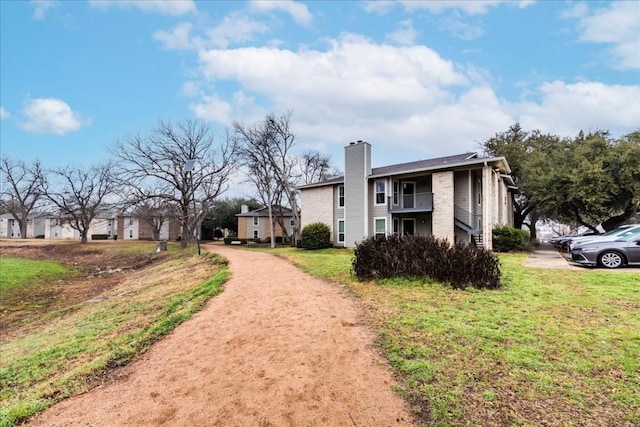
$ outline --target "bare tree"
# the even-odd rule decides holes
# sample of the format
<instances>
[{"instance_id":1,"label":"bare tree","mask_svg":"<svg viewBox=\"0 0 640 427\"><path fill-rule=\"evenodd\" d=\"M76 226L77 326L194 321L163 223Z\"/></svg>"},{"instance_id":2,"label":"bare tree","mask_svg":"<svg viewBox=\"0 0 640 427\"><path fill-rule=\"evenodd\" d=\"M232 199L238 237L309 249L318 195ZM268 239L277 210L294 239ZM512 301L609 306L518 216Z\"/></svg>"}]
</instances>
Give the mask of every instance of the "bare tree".
<instances>
[{"instance_id":1,"label":"bare tree","mask_svg":"<svg viewBox=\"0 0 640 427\"><path fill-rule=\"evenodd\" d=\"M43 181L44 195L58 210L62 221L68 223L70 227L78 231L81 237L81 243L87 243L87 236L92 220L104 212L110 212L111 206L106 199L115 194L115 181L112 174L113 165L106 163L85 169L69 167L51 170L54 183L47 179Z\"/></svg>"},{"instance_id":2,"label":"bare tree","mask_svg":"<svg viewBox=\"0 0 640 427\"><path fill-rule=\"evenodd\" d=\"M132 213L142 221L149 225L152 231L154 241L160 240L161 231L164 225L174 219L179 218L179 211L176 206L167 201L162 197L148 197L136 204Z\"/></svg>"},{"instance_id":3,"label":"bare tree","mask_svg":"<svg viewBox=\"0 0 640 427\"><path fill-rule=\"evenodd\" d=\"M300 212L298 206L298 196L297 185L299 178L299 174L297 173L298 159L293 155L292 150L294 146L295 136L292 132L290 126L291 112L285 112L279 118L272 114L266 115L265 122L270 136L271 148L271 157L270 161L275 175L275 179L283 195L287 200L292 213L293 221L293 236L292 243L295 243L299 235L300 229Z\"/></svg>"},{"instance_id":4,"label":"bare tree","mask_svg":"<svg viewBox=\"0 0 640 427\"><path fill-rule=\"evenodd\" d=\"M196 230L209 204L228 188L227 181L234 165L235 149L233 141L228 137L224 143L216 144L210 128L201 121L185 120L174 125L170 122L160 121L159 125L147 135L136 135L117 143L109 150L121 161L119 173L122 180L132 187L141 188L155 182L167 191L161 196L166 202L177 206L182 228L181 245L184 249L189 242L197 238Z\"/></svg>"},{"instance_id":5,"label":"bare tree","mask_svg":"<svg viewBox=\"0 0 640 427\"><path fill-rule=\"evenodd\" d=\"M278 197L279 187L275 177L274 168L271 161L273 149L269 130L265 123L256 123L245 125L235 121L233 125L235 132L235 136L237 143L239 157L242 163L248 170L248 180L254 184L256 188L258 197L268 210L270 232L271 248L275 248L275 232L273 212L274 204Z\"/></svg>"},{"instance_id":6,"label":"bare tree","mask_svg":"<svg viewBox=\"0 0 640 427\"><path fill-rule=\"evenodd\" d=\"M331 164L329 156L323 155L317 151L309 151L302 154L300 161L301 177L302 184L310 184L326 180L340 175L340 172L333 166Z\"/></svg>"},{"instance_id":7,"label":"bare tree","mask_svg":"<svg viewBox=\"0 0 640 427\"><path fill-rule=\"evenodd\" d=\"M42 187L44 175L40 162L36 161L30 164L20 161L14 161L7 157L3 157L0 161L0 170L2 173L2 183L0 186L0 208L11 214L18 223L20 231L20 238L27 238L27 229L28 217L33 210L38 208L43 200Z\"/></svg>"},{"instance_id":8,"label":"bare tree","mask_svg":"<svg viewBox=\"0 0 640 427\"><path fill-rule=\"evenodd\" d=\"M268 114L262 122L246 125L235 122L234 127L238 140L241 156L250 173L249 180L255 184L262 201L269 207L270 223L274 223L272 215L272 206L276 208L276 219L284 233L286 230L282 206L287 203L293 217L292 244L296 241L300 232L300 216L297 186L301 183L317 182L337 173L336 169L331 167L329 158L316 152L307 152L298 158L293 152L295 137L290 127L291 113L287 112L278 117L273 114Z\"/></svg>"}]
</instances>

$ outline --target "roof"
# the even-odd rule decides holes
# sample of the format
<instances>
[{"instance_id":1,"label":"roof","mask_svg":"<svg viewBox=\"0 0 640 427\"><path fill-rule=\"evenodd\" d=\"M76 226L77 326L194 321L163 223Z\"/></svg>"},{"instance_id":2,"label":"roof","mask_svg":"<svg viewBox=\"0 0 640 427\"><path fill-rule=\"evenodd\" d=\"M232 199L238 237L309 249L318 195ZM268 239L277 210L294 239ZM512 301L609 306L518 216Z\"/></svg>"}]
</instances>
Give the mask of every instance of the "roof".
<instances>
[{"instance_id":1,"label":"roof","mask_svg":"<svg viewBox=\"0 0 640 427\"><path fill-rule=\"evenodd\" d=\"M243 213L236 214L237 217L268 217L269 213L267 207L264 207L259 209ZM291 209L285 207L275 206L274 205L273 210L274 216L280 212L279 209L282 209L282 217L292 217L293 213Z\"/></svg>"},{"instance_id":2,"label":"roof","mask_svg":"<svg viewBox=\"0 0 640 427\"><path fill-rule=\"evenodd\" d=\"M380 167L372 168L371 174L369 178L388 176L411 173L417 173L429 170L437 170L477 164L496 162L504 165L502 172L508 174L511 172L509 167L504 157L479 157L477 153L468 152L468 153L436 158L403 163ZM318 187L345 182L343 176L315 183L304 185L297 188L301 189Z\"/></svg>"},{"instance_id":3,"label":"roof","mask_svg":"<svg viewBox=\"0 0 640 427\"><path fill-rule=\"evenodd\" d=\"M468 160L478 158L477 153L465 153L456 155L437 158L410 162L398 164L375 168L372 168L371 176L392 175L413 171L417 171L427 169L439 168L467 161Z\"/></svg>"}]
</instances>

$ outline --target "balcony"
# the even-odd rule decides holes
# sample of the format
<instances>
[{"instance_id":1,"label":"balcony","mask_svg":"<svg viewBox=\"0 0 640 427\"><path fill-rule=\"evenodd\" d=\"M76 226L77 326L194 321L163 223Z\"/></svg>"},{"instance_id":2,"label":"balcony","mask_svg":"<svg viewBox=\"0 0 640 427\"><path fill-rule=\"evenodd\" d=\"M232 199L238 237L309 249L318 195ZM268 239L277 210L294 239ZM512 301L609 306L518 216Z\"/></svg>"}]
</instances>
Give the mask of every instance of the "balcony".
<instances>
[{"instance_id":1,"label":"balcony","mask_svg":"<svg viewBox=\"0 0 640 427\"><path fill-rule=\"evenodd\" d=\"M388 213L424 213L433 211L433 193L429 192L427 193L403 194L398 196L398 204L393 204L393 197L388 197Z\"/></svg>"}]
</instances>

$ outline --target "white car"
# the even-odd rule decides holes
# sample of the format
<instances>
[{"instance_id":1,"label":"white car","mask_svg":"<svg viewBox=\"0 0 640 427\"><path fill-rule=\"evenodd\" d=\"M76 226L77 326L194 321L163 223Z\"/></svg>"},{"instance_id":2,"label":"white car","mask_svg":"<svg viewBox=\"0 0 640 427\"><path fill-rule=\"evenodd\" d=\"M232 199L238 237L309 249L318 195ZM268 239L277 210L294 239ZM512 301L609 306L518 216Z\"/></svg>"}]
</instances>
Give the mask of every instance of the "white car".
<instances>
[{"instance_id":1,"label":"white car","mask_svg":"<svg viewBox=\"0 0 640 427\"><path fill-rule=\"evenodd\" d=\"M627 225L624 225L600 235L596 235L580 237L575 238L571 240L568 246L569 253L575 246L594 241L600 242L613 241L620 237L628 234L629 233L634 233L640 230L640 224L631 224Z\"/></svg>"}]
</instances>

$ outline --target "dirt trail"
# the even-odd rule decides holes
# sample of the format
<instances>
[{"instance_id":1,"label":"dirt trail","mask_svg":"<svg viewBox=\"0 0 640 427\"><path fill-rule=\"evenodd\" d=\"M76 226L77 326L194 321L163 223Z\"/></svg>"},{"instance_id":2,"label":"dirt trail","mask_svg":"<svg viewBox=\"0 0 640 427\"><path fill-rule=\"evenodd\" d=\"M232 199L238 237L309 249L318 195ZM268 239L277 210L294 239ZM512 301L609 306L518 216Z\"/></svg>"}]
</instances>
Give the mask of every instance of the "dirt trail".
<instances>
[{"instance_id":1,"label":"dirt trail","mask_svg":"<svg viewBox=\"0 0 640 427\"><path fill-rule=\"evenodd\" d=\"M232 275L223 293L210 301L206 308L165 338L139 359L122 370L122 378L79 396L61 402L34 418L29 425L40 426L312 426L413 426L406 404L391 390L394 381L383 360L372 346L373 336L364 324L357 302L337 285L313 278L273 255L217 246L209 248L229 258Z\"/></svg>"}]
</instances>

